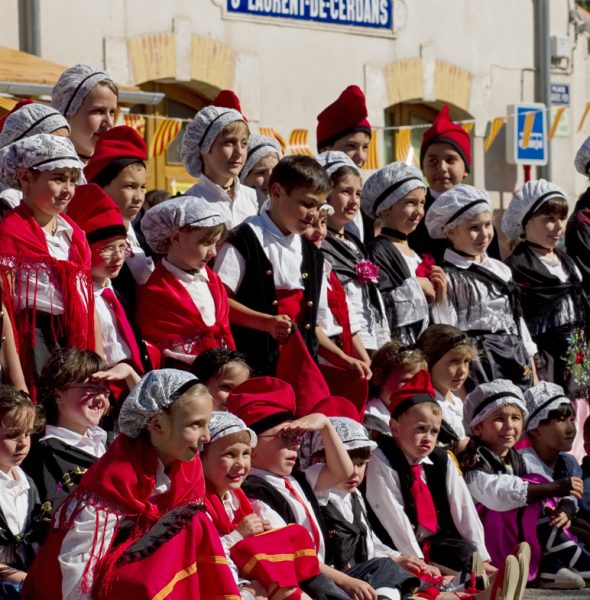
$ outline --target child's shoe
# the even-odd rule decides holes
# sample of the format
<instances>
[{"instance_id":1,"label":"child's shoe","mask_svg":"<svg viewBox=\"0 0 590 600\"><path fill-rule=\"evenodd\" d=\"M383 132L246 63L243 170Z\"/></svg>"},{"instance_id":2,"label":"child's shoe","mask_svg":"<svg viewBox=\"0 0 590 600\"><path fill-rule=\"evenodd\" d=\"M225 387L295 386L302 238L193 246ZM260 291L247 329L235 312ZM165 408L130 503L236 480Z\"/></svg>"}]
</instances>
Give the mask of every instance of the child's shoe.
<instances>
[{"instance_id":1,"label":"child's shoe","mask_svg":"<svg viewBox=\"0 0 590 600\"><path fill-rule=\"evenodd\" d=\"M512 553L517 558L519 566L519 577L516 595L514 596L515 600L523 600L528 580L531 556L531 550L530 545L526 542L522 542L516 546Z\"/></svg>"},{"instance_id":2,"label":"child's shoe","mask_svg":"<svg viewBox=\"0 0 590 600\"><path fill-rule=\"evenodd\" d=\"M542 560L539 578L539 586L543 589L581 589L585 587L584 579L579 575L566 567L555 557L551 555L546 555Z\"/></svg>"}]
</instances>

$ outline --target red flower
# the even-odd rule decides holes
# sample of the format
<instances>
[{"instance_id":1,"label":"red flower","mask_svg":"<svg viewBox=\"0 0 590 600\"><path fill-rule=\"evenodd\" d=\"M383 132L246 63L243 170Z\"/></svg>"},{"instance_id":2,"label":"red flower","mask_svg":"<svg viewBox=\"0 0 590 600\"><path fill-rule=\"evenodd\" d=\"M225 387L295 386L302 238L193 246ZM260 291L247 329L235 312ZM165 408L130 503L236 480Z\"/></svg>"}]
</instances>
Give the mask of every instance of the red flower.
<instances>
[{"instance_id":1,"label":"red flower","mask_svg":"<svg viewBox=\"0 0 590 600\"><path fill-rule=\"evenodd\" d=\"M585 355L583 353L579 352L577 352L575 358L575 364L579 364L583 363L585 359Z\"/></svg>"},{"instance_id":2,"label":"red flower","mask_svg":"<svg viewBox=\"0 0 590 600\"><path fill-rule=\"evenodd\" d=\"M429 278L432 270L432 267L436 264L433 256L426 253L422 255L422 261L416 269L416 277L422 277Z\"/></svg>"},{"instance_id":3,"label":"red flower","mask_svg":"<svg viewBox=\"0 0 590 600\"><path fill-rule=\"evenodd\" d=\"M362 261L355 266L356 273L358 282L363 285L370 283L377 283L378 279L379 267L373 263L369 261Z\"/></svg>"}]
</instances>

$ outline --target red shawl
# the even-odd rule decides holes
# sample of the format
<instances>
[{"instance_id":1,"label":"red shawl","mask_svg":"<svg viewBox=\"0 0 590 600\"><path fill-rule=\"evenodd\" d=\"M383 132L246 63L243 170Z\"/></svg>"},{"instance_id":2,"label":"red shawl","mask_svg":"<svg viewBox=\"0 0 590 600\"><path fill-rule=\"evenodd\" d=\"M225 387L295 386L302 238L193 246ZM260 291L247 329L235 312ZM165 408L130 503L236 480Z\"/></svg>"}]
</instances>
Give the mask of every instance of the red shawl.
<instances>
[{"instance_id":1,"label":"red shawl","mask_svg":"<svg viewBox=\"0 0 590 600\"><path fill-rule=\"evenodd\" d=\"M236 349L229 323L229 306L227 294L219 276L205 266L209 281L208 286L216 306L216 323L212 326L207 326L188 292L176 277L167 270L160 261L145 285L141 286L138 294L137 313L138 324L144 337L158 346L161 350L174 348L178 346L185 346L187 354L197 355L205 349L221 347Z\"/></svg>"},{"instance_id":2,"label":"red shawl","mask_svg":"<svg viewBox=\"0 0 590 600\"><path fill-rule=\"evenodd\" d=\"M171 509L190 503L203 503L205 488L201 463L198 456L191 462L174 461L167 474L171 482L170 490L156 499L155 503L150 501L155 487L158 462L156 451L146 438L131 439L120 433L103 456L88 469L75 492L69 496L56 515L54 524L27 577L31 595L22 598L35 597L35 590L43 589L44 593L40 596L49 599L61 598L61 581L58 557L64 537L72 527L79 512L86 506L91 505L103 516L113 515L131 518L134 525L128 538L114 549L104 547L104 532L97 527L90 556L103 555L94 571L101 576L101 581L108 586L112 579L117 561L127 547L148 531L153 524ZM82 582L82 591L88 591L89 583L88 570L93 562L92 557L88 562ZM118 525L112 539L116 538Z\"/></svg>"},{"instance_id":3,"label":"red shawl","mask_svg":"<svg viewBox=\"0 0 590 600\"><path fill-rule=\"evenodd\" d=\"M329 308L338 324L342 327L341 342L341 348L346 355L350 356L354 356L354 352L352 340L352 336L348 310L348 306L345 291L335 272L330 270L329 281L330 285L327 290L327 299Z\"/></svg>"},{"instance_id":4,"label":"red shawl","mask_svg":"<svg viewBox=\"0 0 590 600\"><path fill-rule=\"evenodd\" d=\"M47 273L50 282L61 294L64 307L63 330L53 332L56 337L66 336L68 346L94 350L94 303L91 273L91 253L84 233L65 213L60 216L74 229L68 260L58 260L51 256L48 249L44 232L35 219L32 212L25 204L21 204L0 222L0 275L3 287L3 299L17 331L17 342L21 350L32 346L35 341L36 307L28 304L28 286L23 280L27 275L36 281L41 272Z\"/></svg>"},{"instance_id":5,"label":"red shawl","mask_svg":"<svg viewBox=\"0 0 590 600\"><path fill-rule=\"evenodd\" d=\"M254 512L248 499L245 494L240 488L232 492L238 497L239 507L235 512L233 520L230 520L223 503L216 493L208 491L205 500L206 509L210 516L220 535L223 536L233 532L244 517Z\"/></svg>"}]
</instances>

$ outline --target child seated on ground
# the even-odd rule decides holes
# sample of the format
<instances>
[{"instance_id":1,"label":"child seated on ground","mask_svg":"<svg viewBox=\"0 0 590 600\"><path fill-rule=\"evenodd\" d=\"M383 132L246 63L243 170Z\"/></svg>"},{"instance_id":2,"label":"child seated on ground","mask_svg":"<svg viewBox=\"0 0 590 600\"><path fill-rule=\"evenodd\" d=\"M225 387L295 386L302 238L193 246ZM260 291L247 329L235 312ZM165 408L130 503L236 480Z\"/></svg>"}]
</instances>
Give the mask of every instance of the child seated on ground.
<instances>
[{"instance_id":1,"label":"child seated on ground","mask_svg":"<svg viewBox=\"0 0 590 600\"><path fill-rule=\"evenodd\" d=\"M278 600L289 598L311 599L299 590L299 583L319 574L319 565L311 536L301 525L292 524L287 526L279 515L260 500L249 501L241 487L249 473L251 453L257 442L257 436L241 419L228 412L213 412L210 422L210 442L206 444L201 454L207 489L207 510L218 531L243 598L254 595L258 598L262 596Z\"/></svg>"},{"instance_id":2,"label":"child seated on ground","mask_svg":"<svg viewBox=\"0 0 590 600\"><path fill-rule=\"evenodd\" d=\"M212 348L203 351L196 357L191 366L191 371L207 388L212 397L215 411L227 411L227 401L229 394L234 388L248 379L251 375L251 370L246 361L246 357L242 353L226 348Z\"/></svg>"},{"instance_id":3,"label":"child seated on ground","mask_svg":"<svg viewBox=\"0 0 590 600\"><path fill-rule=\"evenodd\" d=\"M16 600L19 596L19 591L35 555L41 536L39 516L40 501L36 486L20 467L27 455L31 444L31 435L42 427L42 421L27 394L8 385L0 385L0 597L7 600Z\"/></svg>"},{"instance_id":4,"label":"child seated on ground","mask_svg":"<svg viewBox=\"0 0 590 600\"><path fill-rule=\"evenodd\" d=\"M225 234L227 228L217 208L203 197L182 196L167 200L150 209L142 219L142 228L147 241L154 252L165 255L141 290L137 304L137 315L138 323L146 339L159 347L168 363L188 370L195 357L204 350L218 347L236 349L229 323L229 308L227 294L219 277L206 265L216 256L216 246Z\"/></svg>"},{"instance_id":5,"label":"child seated on ground","mask_svg":"<svg viewBox=\"0 0 590 600\"><path fill-rule=\"evenodd\" d=\"M431 326L419 337L418 346L426 358L432 383L436 393L436 399L442 409L442 422L438 440L440 444L450 447L455 452L463 448L468 441L463 424L463 402L457 394L461 392L469 374L469 367L472 360L477 356L470 337L452 325L436 324Z\"/></svg>"},{"instance_id":6,"label":"child seated on ground","mask_svg":"<svg viewBox=\"0 0 590 600\"><path fill-rule=\"evenodd\" d=\"M184 598L240 597L227 564L218 534L204 510L205 489L199 451L209 440L208 424L213 403L206 389L191 373L165 368L146 374L125 400L119 415L119 434L103 456L87 471L77 489L56 512L49 535L28 575L22 594L24 598L65 599L91 598L114 600L130 599L145 600L165 593Z\"/></svg>"},{"instance_id":7,"label":"child seated on ground","mask_svg":"<svg viewBox=\"0 0 590 600\"><path fill-rule=\"evenodd\" d=\"M382 435L377 438L378 449L373 453L367 468L365 497L376 518L375 527L379 537L402 553L427 559L430 564L437 566L449 573L457 573L467 569L469 558L474 551L478 551L488 573L494 572L484 540L484 531L469 492L453 458L435 445L441 422L441 409L437 402L427 371L419 371L390 397L391 418L390 422L391 436Z\"/></svg>"},{"instance_id":8,"label":"child seated on ground","mask_svg":"<svg viewBox=\"0 0 590 600\"><path fill-rule=\"evenodd\" d=\"M575 477L563 477L555 481L528 471L524 458L513 449L522 434L524 420L529 416L524 397L519 387L507 380L497 380L479 386L464 399L464 426L471 439L465 450L458 457L469 490L474 500L479 506L479 512L487 535L486 540L494 561L498 562L504 559L516 543L526 541L531 545L532 555L530 579L535 579L538 573L541 587L562 589L581 588L590 575L590 554L565 533L570 521L567 510L568 501L559 500L571 496L580 498L582 494L582 481ZM538 415L532 413L533 426Z\"/></svg>"},{"instance_id":9,"label":"child seated on ground","mask_svg":"<svg viewBox=\"0 0 590 600\"><path fill-rule=\"evenodd\" d=\"M371 364L372 376L370 383L371 398L368 402L365 412L364 425L371 433L374 438L380 434L391 435L389 424L390 420L390 396L394 393L419 371L427 369L427 362L421 351L413 347L404 345L399 341L392 341L383 345L373 356Z\"/></svg>"}]
</instances>

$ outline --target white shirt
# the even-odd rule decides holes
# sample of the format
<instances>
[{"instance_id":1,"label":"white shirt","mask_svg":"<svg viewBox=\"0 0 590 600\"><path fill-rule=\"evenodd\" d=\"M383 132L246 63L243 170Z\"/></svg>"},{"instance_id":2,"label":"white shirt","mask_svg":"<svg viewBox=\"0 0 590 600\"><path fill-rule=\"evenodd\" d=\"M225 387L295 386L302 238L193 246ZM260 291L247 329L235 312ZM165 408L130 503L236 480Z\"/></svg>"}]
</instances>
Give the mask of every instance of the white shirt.
<instances>
[{"instance_id":1,"label":"white shirt","mask_svg":"<svg viewBox=\"0 0 590 600\"><path fill-rule=\"evenodd\" d=\"M492 474L477 470L465 472L465 480L472 497L474 501L479 503L491 510L502 512L526 506L527 504L527 498L528 482L513 474L507 473Z\"/></svg>"},{"instance_id":2,"label":"white shirt","mask_svg":"<svg viewBox=\"0 0 590 600\"><path fill-rule=\"evenodd\" d=\"M457 396L450 391L451 401L448 400L437 391L435 398L441 408L443 420L449 425L459 438L460 440L466 437L466 433L463 423L463 401Z\"/></svg>"},{"instance_id":3,"label":"white shirt","mask_svg":"<svg viewBox=\"0 0 590 600\"><path fill-rule=\"evenodd\" d=\"M137 284L141 285L145 284L155 267L152 258L147 256L144 250L139 243L133 226L129 225L127 232L127 236L126 240L130 247L131 253L125 258L125 262L129 268Z\"/></svg>"},{"instance_id":4,"label":"white shirt","mask_svg":"<svg viewBox=\"0 0 590 600\"><path fill-rule=\"evenodd\" d=\"M73 525L64 537L58 558L62 576L62 600L91 600L91 594L86 594L82 592L80 585L87 564L90 559L93 546L98 550L102 549L102 555L97 550L94 557L95 561L102 557L110 546L114 533L120 519L118 515L113 513L97 512L93 505L87 504L77 515ZM152 500L166 492L170 489L171 482L165 473L163 464L158 460L154 492L151 497ZM92 566L89 573L89 586L92 587ZM68 507L70 514L79 507L73 505Z\"/></svg>"},{"instance_id":5,"label":"white shirt","mask_svg":"<svg viewBox=\"0 0 590 600\"><path fill-rule=\"evenodd\" d=\"M23 195L21 190L19 190L5 186L4 184L0 183L0 196L6 203L8 205L13 209L20 205Z\"/></svg>"},{"instance_id":6,"label":"white shirt","mask_svg":"<svg viewBox=\"0 0 590 600\"><path fill-rule=\"evenodd\" d=\"M322 286L322 291L325 291L326 295L325 302L320 302L320 306L318 306L317 320L317 324L328 337L333 337L341 335L343 330L341 326L337 323L333 314L329 307L327 297L328 292L332 290L332 287L330 281L330 273L332 269L331 264L326 260L324 260L324 274L325 286Z\"/></svg>"},{"instance_id":7,"label":"white shirt","mask_svg":"<svg viewBox=\"0 0 590 600\"><path fill-rule=\"evenodd\" d=\"M352 524L355 522L352 504L352 494L355 494L359 501L361 506L361 523L370 534L365 537L367 549L367 560L384 557L399 557L400 553L384 544L375 533L368 522L366 505L362 496L357 489L350 493L341 491L337 489L332 489L325 492L316 494L318 501L321 506L325 506L329 503L333 505L339 512L345 520Z\"/></svg>"},{"instance_id":8,"label":"white shirt","mask_svg":"<svg viewBox=\"0 0 590 600\"><path fill-rule=\"evenodd\" d=\"M474 278L471 285L477 293L478 300L478 310L474 311L470 300L463 289L453 290L449 279L448 288L449 297L456 297L457 301L455 305L448 301L442 305L438 305L438 310L433 311L433 320L438 323L443 323L455 326L463 331L480 330L495 332L505 331L516 335L518 331L507 297L503 295L497 296L490 295L489 289ZM511 281L512 277L510 268L499 261L485 255L479 266L506 282ZM460 269L467 269L473 261L456 253L450 249L446 249L444 256L445 260ZM520 326L521 336L529 357L537 353L537 348L523 319L521 317ZM466 319L470 311L470 320Z\"/></svg>"},{"instance_id":9,"label":"white shirt","mask_svg":"<svg viewBox=\"0 0 590 600\"><path fill-rule=\"evenodd\" d=\"M313 508L307 499L301 487L293 476L284 477L278 476L262 469L252 468L250 474L259 477L270 484L285 498L292 510L295 516L295 522L306 528L309 532L313 541L314 539L313 530L308 517L308 513L313 521L320 540L319 547L317 551L318 559L323 563L325 555L325 545L322 533ZM306 477L313 487L319 475L324 466L323 464L316 464L308 468L305 472ZM288 479L298 495L305 504L307 508L307 513L303 506L291 493L285 485L285 479Z\"/></svg>"},{"instance_id":10,"label":"white shirt","mask_svg":"<svg viewBox=\"0 0 590 600\"><path fill-rule=\"evenodd\" d=\"M389 427L390 419L390 411L383 401L380 398L376 397L368 401L365 411L365 426L369 429L374 429L371 425L371 421L373 420L383 424L384 430L381 432L386 434L391 436ZM371 417L367 423L367 416Z\"/></svg>"},{"instance_id":11,"label":"white shirt","mask_svg":"<svg viewBox=\"0 0 590 600\"><path fill-rule=\"evenodd\" d=\"M415 533L405 511L399 476L380 449L375 449L367 466L366 481L366 499L401 554L405 554L423 557L419 542L432 534L419 526ZM467 541L473 543L484 561L491 560L484 541L484 531L468 489L453 460L448 456L446 483L448 497L453 500L449 503L453 522L459 534ZM432 464L431 458L426 458L414 464ZM424 469L421 476L425 482Z\"/></svg>"},{"instance_id":12,"label":"white shirt","mask_svg":"<svg viewBox=\"0 0 590 600\"><path fill-rule=\"evenodd\" d=\"M46 425L45 435L39 440L42 441L52 438L58 439L68 445L83 451L99 459L106 451L107 432L98 426L89 427L84 435L82 435L69 429L52 425Z\"/></svg>"},{"instance_id":13,"label":"white shirt","mask_svg":"<svg viewBox=\"0 0 590 600\"><path fill-rule=\"evenodd\" d=\"M103 299L102 294L107 287L114 293L110 278L104 287L94 282L95 309L99 319L106 363L109 368L121 362L132 358L131 350L126 342L119 332L117 319L109 303Z\"/></svg>"},{"instance_id":14,"label":"white shirt","mask_svg":"<svg viewBox=\"0 0 590 600\"><path fill-rule=\"evenodd\" d=\"M394 300L396 305L397 325L401 327L415 323L419 321L423 321L423 326L421 332L425 330L429 322L429 306L424 293L415 275L418 265L422 262L420 256L414 252L412 256L409 256L400 252L412 276L404 281L401 285L389 292Z\"/></svg>"},{"instance_id":15,"label":"white shirt","mask_svg":"<svg viewBox=\"0 0 590 600\"><path fill-rule=\"evenodd\" d=\"M259 210L257 195L255 190L240 183L237 177L234 180L234 196L233 201L222 187L215 183L205 175L201 173L198 183L192 186L185 194L204 197L208 202L212 203L222 216L228 229L232 229L243 222L249 217L256 215Z\"/></svg>"},{"instance_id":16,"label":"white shirt","mask_svg":"<svg viewBox=\"0 0 590 600\"><path fill-rule=\"evenodd\" d=\"M3 471L0 471L0 505L10 531L15 535L21 534L24 530L28 520L29 514L28 494L30 487L29 483L24 473L20 467L14 466L11 472L17 477L14 479Z\"/></svg>"}]
</instances>

